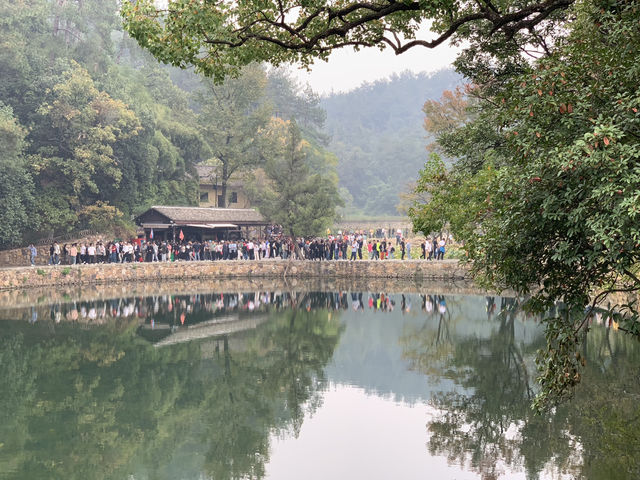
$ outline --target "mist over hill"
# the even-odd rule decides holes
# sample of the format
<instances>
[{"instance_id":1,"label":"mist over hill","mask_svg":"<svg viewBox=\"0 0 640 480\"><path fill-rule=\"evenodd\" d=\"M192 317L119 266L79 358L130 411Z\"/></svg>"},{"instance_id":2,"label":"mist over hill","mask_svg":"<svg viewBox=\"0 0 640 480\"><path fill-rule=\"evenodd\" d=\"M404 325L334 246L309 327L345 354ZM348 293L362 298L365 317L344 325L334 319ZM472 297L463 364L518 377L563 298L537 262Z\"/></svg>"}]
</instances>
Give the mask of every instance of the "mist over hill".
<instances>
[{"instance_id":1,"label":"mist over hill","mask_svg":"<svg viewBox=\"0 0 640 480\"><path fill-rule=\"evenodd\" d=\"M325 129L331 140L328 148L339 158L338 171L341 185L347 199L347 214L382 215L397 214L398 194L406 188L407 183L415 180L426 159L427 153L425 148L429 141L422 126L424 115L421 109L426 100L439 98L444 90L453 89L462 82L462 77L452 70L444 70L431 74L405 72L387 79L365 84L354 90L344 93L335 93L323 98L321 103L327 114Z\"/></svg>"}]
</instances>

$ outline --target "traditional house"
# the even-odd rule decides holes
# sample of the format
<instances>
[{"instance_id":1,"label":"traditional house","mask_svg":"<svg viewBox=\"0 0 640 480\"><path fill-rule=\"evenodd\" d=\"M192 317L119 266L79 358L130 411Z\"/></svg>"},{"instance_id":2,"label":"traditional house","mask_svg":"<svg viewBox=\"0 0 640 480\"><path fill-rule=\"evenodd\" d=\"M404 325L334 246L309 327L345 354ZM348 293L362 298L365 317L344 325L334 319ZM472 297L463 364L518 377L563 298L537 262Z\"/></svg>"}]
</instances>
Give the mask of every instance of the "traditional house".
<instances>
[{"instance_id":1,"label":"traditional house","mask_svg":"<svg viewBox=\"0 0 640 480\"><path fill-rule=\"evenodd\" d=\"M199 206L204 207L219 207L222 203L222 186L217 171L216 167L204 165L196 165L199 182ZM235 208L233 209L248 208L251 206L249 199L244 189L244 182L236 179L231 179L227 184L227 200L224 205L228 208Z\"/></svg>"},{"instance_id":2,"label":"traditional house","mask_svg":"<svg viewBox=\"0 0 640 480\"><path fill-rule=\"evenodd\" d=\"M144 229L145 237L150 238L153 231L153 238L157 240L180 240L181 233L184 240L213 240L263 237L266 231L267 223L259 212L253 209L158 206L154 206L136 218L136 223Z\"/></svg>"}]
</instances>

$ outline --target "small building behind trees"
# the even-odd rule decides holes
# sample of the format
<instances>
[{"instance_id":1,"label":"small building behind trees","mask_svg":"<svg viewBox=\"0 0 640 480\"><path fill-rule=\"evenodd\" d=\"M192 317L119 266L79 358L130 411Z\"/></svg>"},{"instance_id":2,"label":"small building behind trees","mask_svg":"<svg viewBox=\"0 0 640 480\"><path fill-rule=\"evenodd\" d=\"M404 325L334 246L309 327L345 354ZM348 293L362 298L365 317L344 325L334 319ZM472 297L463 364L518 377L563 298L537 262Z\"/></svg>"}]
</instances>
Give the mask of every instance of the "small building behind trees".
<instances>
[{"instance_id":1,"label":"small building behind trees","mask_svg":"<svg viewBox=\"0 0 640 480\"><path fill-rule=\"evenodd\" d=\"M215 240L263 237L266 233L266 228L268 224L260 213L253 209L224 208L183 207L175 206L153 206L135 219L137 224L144 229L145 238L149 238L152 231L154 240L179 240L181 230L185 241L196 240Z\"/></svg>"},{"instance_id":2,"label":"small building behind trees","mask_svg":"<svg viewBox=\"0 0 640 480\"><path fill-rule=\"evenodd\" d=\"M222 179L218 174L218 168L206 165L197 165L196 170L198 175L199 187L199 207L218 207L223 204L229 208L239 209L251 207L251 203L246 193L243 180L233 178L228 181L227 186L227 197L223 203L222 198Z\"/></svg>"}]
</instances>

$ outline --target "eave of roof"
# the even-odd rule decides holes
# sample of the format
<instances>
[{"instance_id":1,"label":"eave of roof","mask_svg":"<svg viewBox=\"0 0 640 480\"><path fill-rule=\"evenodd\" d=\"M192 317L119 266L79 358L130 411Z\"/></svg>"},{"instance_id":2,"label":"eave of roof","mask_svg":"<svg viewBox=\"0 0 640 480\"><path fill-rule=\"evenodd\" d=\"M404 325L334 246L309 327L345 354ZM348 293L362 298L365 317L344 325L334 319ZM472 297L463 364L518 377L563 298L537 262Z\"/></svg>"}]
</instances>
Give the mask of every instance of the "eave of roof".
<instances>
[{"instance_id":1,"label":"eave of roof","mask_svg":"<svg viewBox=\"0 0 640 480\"><path fill-rule=\"evenodd\" d=\"M212 224L219 223L246 224L252 224L259 225L267 223L262 215L254 209L217 208L205 207L187 207L165 206L153 206L148 210L137 218L140 218L150 211L154 210L175 223Z\"/></svg>"}]
</instances>

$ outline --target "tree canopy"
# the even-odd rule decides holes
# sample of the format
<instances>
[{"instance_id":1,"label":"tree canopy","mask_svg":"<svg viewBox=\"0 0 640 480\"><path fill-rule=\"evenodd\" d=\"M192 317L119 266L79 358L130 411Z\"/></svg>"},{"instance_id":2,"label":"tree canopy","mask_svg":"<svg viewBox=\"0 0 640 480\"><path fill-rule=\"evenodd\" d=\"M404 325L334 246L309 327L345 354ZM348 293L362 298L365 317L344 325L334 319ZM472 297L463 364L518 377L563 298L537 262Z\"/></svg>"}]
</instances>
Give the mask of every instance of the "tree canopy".
<instances>
[{"instance_id":1,"label":"tree canopy","mask_svg":"<svg viewBox=\"0 0 640 480\"><path fill-rule=\"evenodd\" d=\"M126 28L139 43L161 61L178 66L193 65L200 71L219 79L254 61L267 61L276 65L286 62L297 62L307 66L317 59L326 60L332 50L348 47L359 49L364 47L391 48L397 55L415 47L433 48L450 39L456 41L467 39L484 44L491 44L494 37L509 41L523 32L533 32L554 22L574 0L476 1L461 0L451 1L434 0L397 2L393 0L377 0L366 2L351 0L328 2L321 1L277 0L221 3L174 0L161 5L153 0L123 1L122 11ZM417 38L420 22L430 21L434 39Z\"/></svg>"},{"instance_id":2,"label":"tree canopy","mask_svg":"<svg viewBox=\"0 0 640 480\"><path fill-rule=\"evenodd\" d=\"M583 1L571 8L572 21L532 62L503 51L501 73L487 74L488 59L472 61L467 56L458 61L476 83L468 88L467 117L459 127L439 132L439 148L446 154L461 159L450 171L437 157L426 164L417 188L431 197L427 204L416 204L411 212L416 229L425 232L438 231L448 222L459 239L463 241L475 275L491 287L510 287L520 294L532 296L528 307L541 312L564 305L547 323L548 346L539 359L540 378L545 388L537 400L540 407L564 398L581 378L581 359L576 353L590 311L607 293L639 291L638 263L640 259L639 227L640 181L638 174L640 123L638 88L640 33L637 27L639 2L611 2ZM621 299L611 313L624 329L636 334L639 330L637 305Z\"/></svg>"},{"instance_id":3,"label":"tree canopy","mask_svg":"<svg viewBox=\"0 0 640 480\"><path fill-rule=\"evenodd\" d=\"M0 2L0 72L0 163L6 178L0 188L0 219L5 227L0 235L0 248L23 245L27 242L85 229L103 232L113 229L118 236L132 232L131 218L153 204L196 205L198 200L197 164L226 161L229 174L260 163L256 152L260 128L265 126L271 116L285 112L305 125L321 125L323 116L315 97L290 81L285 71L268 76L257 64L247 68L245 75L219 86L191 72L161 65L122 30L118 1L61 1L35 0L28 2ZM333 181L337 182L332 161L320 143L315 158ZM236 90L236 101L219 104L216 92ZM224 126L235 135L233 141L226 142ZM252 88L243 78L257 79L259 86ZM317 138L305 127L304 137Z\"/></svg>"}]
</instances>

